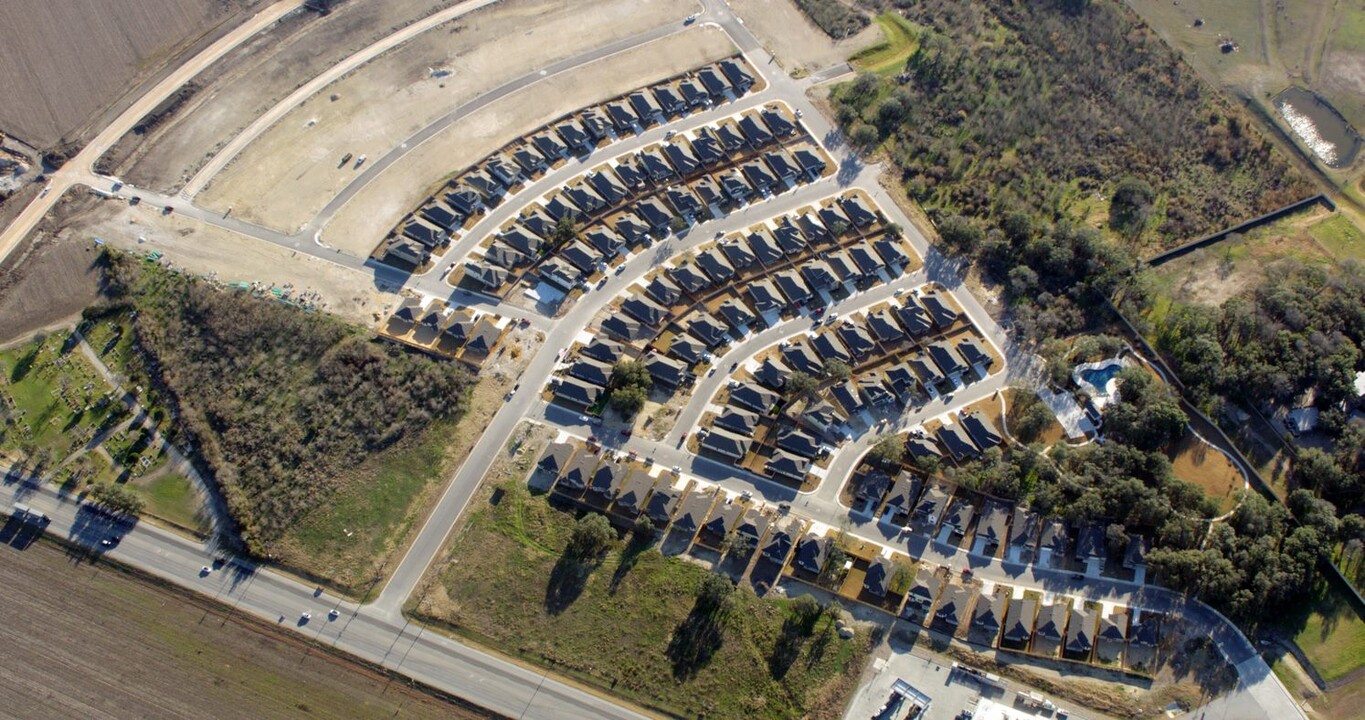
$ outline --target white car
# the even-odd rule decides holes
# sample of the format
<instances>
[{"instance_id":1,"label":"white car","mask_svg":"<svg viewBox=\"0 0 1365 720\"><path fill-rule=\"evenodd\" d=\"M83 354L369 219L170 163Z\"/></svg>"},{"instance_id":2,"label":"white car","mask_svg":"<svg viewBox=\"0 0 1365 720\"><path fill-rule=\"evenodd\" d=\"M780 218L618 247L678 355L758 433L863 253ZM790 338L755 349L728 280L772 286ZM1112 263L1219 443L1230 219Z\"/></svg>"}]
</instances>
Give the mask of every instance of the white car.
<instances>
[{"instance_id":1,"label":"white car","mask_svg":"<svg viewBox=\"0 0 1365 720\"><path fill-rule=\"evenodd\" d=\"M328 616L330 620L336 620L339 616L339 611L335 608L329 611Z\"/></svg>"},{"instance_id":2,"label":"white car","mask_svg":"<svg viewBox=\"0 0 1365 720\"><path fill-rule=\"evenodd\" d=\"M311 620L311 613L307 611L303 611L300 616L300 619L305 622Z\"/></svg>"}]
</instances>

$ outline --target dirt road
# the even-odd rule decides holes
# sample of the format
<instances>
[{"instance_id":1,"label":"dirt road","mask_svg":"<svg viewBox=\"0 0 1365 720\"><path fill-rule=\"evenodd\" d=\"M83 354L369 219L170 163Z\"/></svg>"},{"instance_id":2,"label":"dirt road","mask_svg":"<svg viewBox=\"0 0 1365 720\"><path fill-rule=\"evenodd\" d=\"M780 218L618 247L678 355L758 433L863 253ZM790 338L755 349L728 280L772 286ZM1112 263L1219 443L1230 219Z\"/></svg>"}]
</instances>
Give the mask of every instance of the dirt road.
<instances>
[{"instance_id":1,"label":"dirt road","mask_svg":"<svg viewBox=\"0 0 1365 720\"><path fill-rule=\"evenodd\" d=\"M134 103L94 138L58 172L53 174L49 189L33 201L0 235L0 263L4 260L24 239L66 190L73 185L88 180L94 162L147 114L200 72L246 39L277 21L286 14L301 8L302 0L283 0L259 12L249 20L179 67Z\"/></svg>"}]
</instances>

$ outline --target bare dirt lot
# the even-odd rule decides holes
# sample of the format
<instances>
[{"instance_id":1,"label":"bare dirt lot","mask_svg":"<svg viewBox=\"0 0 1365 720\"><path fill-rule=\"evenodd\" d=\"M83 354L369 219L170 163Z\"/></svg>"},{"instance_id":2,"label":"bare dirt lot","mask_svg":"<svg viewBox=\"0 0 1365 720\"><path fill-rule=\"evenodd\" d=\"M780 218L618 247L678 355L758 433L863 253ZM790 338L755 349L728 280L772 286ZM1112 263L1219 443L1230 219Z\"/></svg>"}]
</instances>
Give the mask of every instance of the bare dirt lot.
<instances>
[{"instance_id":1,"label":"bare dirt lot","mask_svg":"<svg viewBox=\"0 0 1365 720\"><path fill-rule=\"evenodd\" d=\"M324 242L350 252L367 255L388 230L423 198L432 185L451 173L478 161L502 145L560 115L734 53L734 47L724 33L716 29L694 28L556 76L553 81L534 85L490 105L450 126L386 170L343 207L323 231Z\"/></svg>"},{"instance_id":2,"label":"bare dirt lot","mask_svg":"<svg viewBox=\"0 0 1365 720\"><path fill-rule=\"evenodd\" d=\"M305 82L346 57L408 23L455 3L459 0L347 0L325 17L300 12L287 16L269 30L256 34L195 79L202 89L146 136L126 135L109 154L111 169L130 182L167 193L179 190L181 184L230 137Z\"/></svg>"},{"instance_id":3,"label":"bare dirt lot","mask_svg":"<svg viewBox=\"0 0 1365 720\"><path fill-rule=\"evenodd\" d=\"M789 0L730 0L730 6L788 73L802 75L812 73L844 61L855 52L882 39L882 32L875 23L856 35L836 42L823 32Z\"/></svg>"},{"instance_id":4,"label":"bare dirt lot","mask_svg":"<svg viewBox=\"0 0 1365 720\"><path fill-rule=\"evenodd\" d=\"M0 268L0 341L12 339L64 321L77 314L97 297L101 273L95 265L96 256L88 239L81 241L71 240L54 231L68 217L88 212L97 202L87 194L77 193L64 197L57 207L32 236L32 242L9 256Z\"/></svg>"},{"instance_id":5,"label":"bare dirt lot","mask_svg":"<svg viewBox=\"0 0 1365 720\"><path fill-rule=\"evenodd\" d=\"M258 282L282 287L291 284L297 291L318 293L321 297L320 308L362 325L371 326L377 321L373 314L397 297L375 289L373 276L177 215L163 216L156 209L144 205L134 206L111 200L103 203L67 226L62 235L77 243L89 243L91 237L101 237L113 246L139 253L158 251L164 253L164 261L198 274L210 275L220 282Z\"/></svg>"},{"instance_id":6,"label":"bare dirt lot","mask_svg":"<svg viewBox=\"0 0 1365 720\"><path fill-rule=\"evenodd\" d=\"M0 128L39 148L52 146L76 132L95 114L140 80L162 68L162 64L203 37L220 30L222 24L240 16L239 11L250 3L246 0L87 0L60 2L49 0L8 0L0 5L0 99Z\"/></svg>"},{"instance_id":7,"label":"bare dirt lot","mask_svg":"<svg viewBox=\"0 0 1365 720\"><path fill-rule=\"evenodd\" d=\"M0 717L268 718L324 717L331 718L456 718L464 720L488 716L412 689L344 659L315 649L307 653L301 640L239 616L221 626L222 608L131 576L106 565L73 565L63 550L42 541L23 551L0 545L0 600L7 610L0 619L0 643L6 649L0 661L0 695L6 699Z\"/></svg>"},{"instance_id":8,"label":"bare dirt lot","mask_svg":"<svg viewBox=\"0 0 1365 720\"><path fill-rule=\"evenodd\" d=\"M356 175L353 163L338 164L342 156L377 158L428 124L476 96L555 61L677 20L698 8L686 0L581 0L571 4L550 0L521 0L488 6L428 32L335 83L293 111L257 139L198 196L199 205L222 210L232 205L244 219L291 233L308 221ZM570 108L534 101L559 113ZM451 74L435 78L431 70L448 70Z\"/></svg>"}]
</instances>

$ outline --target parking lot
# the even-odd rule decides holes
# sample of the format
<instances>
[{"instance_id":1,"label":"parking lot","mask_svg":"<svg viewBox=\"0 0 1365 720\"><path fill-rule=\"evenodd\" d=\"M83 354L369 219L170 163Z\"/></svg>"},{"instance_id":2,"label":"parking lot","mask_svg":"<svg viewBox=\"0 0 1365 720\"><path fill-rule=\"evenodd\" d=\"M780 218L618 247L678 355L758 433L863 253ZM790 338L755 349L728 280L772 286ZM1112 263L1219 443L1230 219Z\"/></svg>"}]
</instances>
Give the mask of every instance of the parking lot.
<instances>
[{"instance_id":1,"label":"parking lot","mask_svg":"<svg viewBox=\"0 0 1365 720\"><path fill-rule=\"evenodd\" d=\"M914 654L904 644L892 640L893 652L888 659L873 659L874 675L864 684L849 705L845 720L904 720L910 717L911 703L903 703L892 712L880 712L890 699L893 686L899 678L931 700L928 712L920 716L923 720L956 720L964 710L976 711L979 701L987 699L998 706L989 715L993 718L1041 718L1045 720L1059 720L1078 717L1063 710L1034 710L1027 707L1028 699L1009 689L997 688L960 670L954 671L952 664Z\"/></svg>"}]
</instances>

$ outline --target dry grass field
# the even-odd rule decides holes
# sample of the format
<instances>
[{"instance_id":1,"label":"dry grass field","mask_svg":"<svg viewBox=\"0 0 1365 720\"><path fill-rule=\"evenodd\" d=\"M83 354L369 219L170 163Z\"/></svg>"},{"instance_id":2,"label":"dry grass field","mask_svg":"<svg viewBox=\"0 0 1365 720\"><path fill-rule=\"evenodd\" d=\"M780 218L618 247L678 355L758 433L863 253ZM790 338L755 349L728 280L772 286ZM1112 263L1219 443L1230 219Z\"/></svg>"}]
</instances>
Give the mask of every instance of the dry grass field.
<instances>
[{"instance_id":1,"label":"dry grass field","mask_svg":"<svg viewBox=\"0 0 1365 720\"><path fill-rule=\"evenodd\" d=\"M390 52L330 86L294 110L258 138L197 197L198 205L223 211L231 205L243 219L291 233L310 219L356 175L352 163L339 168L339 159L348 153L376 159L433 121L487 91L564 58L676 21L697 10L696 4L687 0L580 0L570 5L556 0L522 0L485 7L435 29ZM560 113L573 108L536 97L531 103ZM433 67L451 70L447 77L431 77Z\"/></svg>"},{"instance_id":2,"label":"dry grass field","mask_svg":"<svg viewBox=\"0 0 1365 720\"><path fill-rule=\"evenodd\" d=\"M110 201L85 214L66 228L63 235L78 245L88 246L91 237L101 237L112 245L136 253L163 252L166 260L197 274L211 275L221 282L258 282L280 286L291 284L304 291L315 291L322 296L322 308L348 321L369 327L377 320L373 315L396 297L376 290L373 275L354 270L178 215L163 216L154 208Z\"/></svg>"},{"instance_id":3,"label":"dry grass field","mask_svg":"<svg viewBox=\"0 0 1365 720\"><path fill-rule=\"evenodd\" d=\"M498 101L458 121L386 170L345 205L322 232L325 243L357 254L367 254L392 226L424 197L432 185L453 172L470 165L507 142L564 113L735 53L727 35L718 29L694 28L556 76L553 82L537 84Z\"/></svg>"},{"instance_id":4,"label":"dry grass field","mask_svg":"<svg viewBox=\"0 0 1365 720\"><path fill-rule=\"evenodd\" d=\"M58 547L41 541L24 551L0 545L0 601L6 609L0 620L0 643L6 649L0 663L0 717L141 718L365 718L451 718L469 720L487 716L415 690L327 652L307 651L299 638L237 615L224 625L222 607L150 583L106 565L74 565Z\"/></svg>"},{"instance_id":5,"label":"dry grass field","mask_svg":"<svg viewBox=\"0 0 1365 720\"><path fill-rule=\"evenodd\" d=\"M859 50L883 39L882 30L875 23L849 39L834 41L814 24L791 0L732 0L730 5L750 29L787 72L797 75L809 74L842 62Z\"/></svg>"},{"instance_id":6,"label":"dry grass field","mask_svg":"<svg viewBox=\"0 0 1365 720\"><path fill-rule=\"evenodd\" d=\"M249 0L8 0L0 6L0 128L38 148L52 147L77 132L97 113L146 76L156 72L162 64L234 16Z\"/></svg>"},{"instance_id":7,"label":"dry grass field","mask_svg":"<svg viewBox=\"0 0 1365 720\"><path fill-rule=\"evenodd\" d=\"M127 135L107 156L116 173L133 184L174 193L210 156L236 133L299 86L346 57L388 35L400 27L460 0L358 0L340 3L329 15L319 18L315 13L297 13L287 16L271 28L252 37L195 79L203 88L147 136Z\"/></svg>"}]
</instances>

